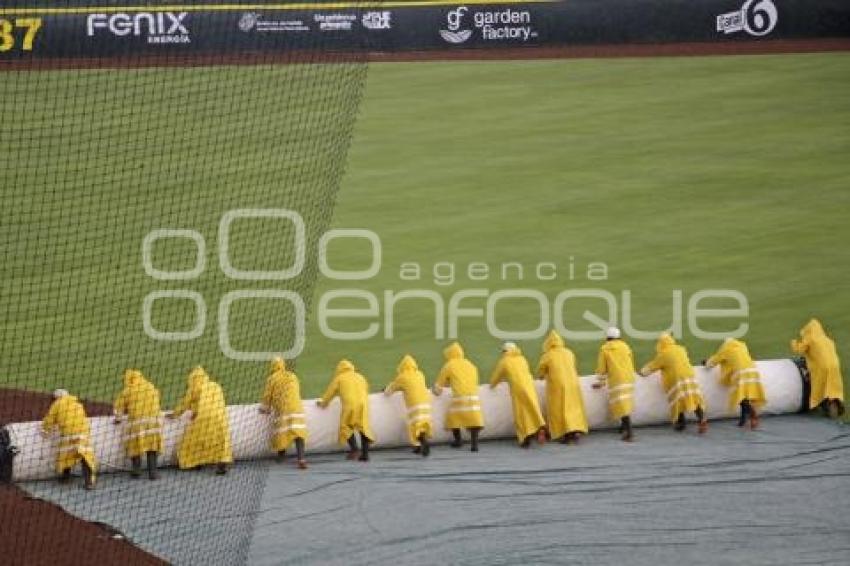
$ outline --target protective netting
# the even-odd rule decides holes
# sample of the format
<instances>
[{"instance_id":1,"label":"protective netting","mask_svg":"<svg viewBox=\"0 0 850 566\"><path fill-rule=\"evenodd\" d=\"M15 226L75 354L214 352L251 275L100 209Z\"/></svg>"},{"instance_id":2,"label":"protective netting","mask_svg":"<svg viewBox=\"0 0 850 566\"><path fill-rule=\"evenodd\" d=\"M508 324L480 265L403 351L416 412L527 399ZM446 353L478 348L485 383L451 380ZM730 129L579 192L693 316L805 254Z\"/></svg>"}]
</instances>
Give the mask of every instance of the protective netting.
<instances>
[{"instance_id":1,"label":"protective netting","mask_svg":"<svg viewBox=\"0 0 850 566\"><path fill-rule=\"evenodd\" d=\"M320 28L319 21L230 4L211 9L148 1L143 8L124 8L112 2L65 2L4 4L0 19L0 105L4 123L0 143L0 387L5 388L0 425L32 410L32 399L19 390L47 392L64 387L74 396L108 405L88 405L89 414L109 412L126 368L138 368L160 388L163 410L172 408L185 392L189 370L199 364L221 385L228 403L254 401L262 387L271 352L296 360L317 272L317 243L329 223L366 72L363 57L327 50L327 37L346 32L354 45L362 40L361 5L348 3L342 20L359 24ZM185 473L177 491L159 490L156 481L137 494L147 502L145 521L159 538L172 537L172 519L193 514L222 518L216 537L181 539L181 553L196 563L230 563L244 560L267 469L259 464L217 482L209 471ZM70 533L54 533L36 518L0 512L0 533L12 521L32 538L16 544L48 545ZM45 484L55 502L80 491L79 478L69 485ZM133 498L114 498L125 506L135 505ZM108 498L81 505L108 505Z\"/></svg>"}]
</instances>

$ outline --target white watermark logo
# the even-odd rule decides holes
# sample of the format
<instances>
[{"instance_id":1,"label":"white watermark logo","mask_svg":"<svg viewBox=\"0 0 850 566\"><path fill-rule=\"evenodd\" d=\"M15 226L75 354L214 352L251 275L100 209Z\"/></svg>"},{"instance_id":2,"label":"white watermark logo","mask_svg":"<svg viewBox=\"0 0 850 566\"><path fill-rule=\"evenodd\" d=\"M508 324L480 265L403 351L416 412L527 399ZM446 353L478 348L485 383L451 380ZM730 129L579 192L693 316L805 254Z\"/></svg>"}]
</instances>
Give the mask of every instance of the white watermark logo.
<instances>
[{"instance_id":1,"label":"white watermark logo","mask_svg":"<svg viewBox=\"0 0 850 566\"><path fill-rule=\"evenodd\" d=\"M330 229L319 237L316 253L318 270L324 278L347 285L321 293L316 309L317 325L322 335L330 340L349 341L395 338L398 305L425 304L434 317L418 322L433 328L434 339L458 339L461 324L479 324L496 340L540 340L551 328L573 341L599 341L609 325L620 325L625 336L642 340L653 339L664 331L681 338L685 330L698 339L715 340L728 336L743 337L748 331L749 304L745 295L738 290L700 290L687 297L682 290L673 289L669 298L671 322L663 328L637 328L633 320L634 298L630 289L615 293L595 287L562 289L552 295L528 286L536 282L550 285L559 278L573 282L581 278L590 283L608 281L608 264L594 261L578 267L572 255L565 264L546 260L530 266L512 260L495 265L473 261L461 266L447 261L434 262L427 277L420 263L408 261L398 265L398 281L407 287L429 277L435 288L385 289L377 292L352 285L354 281L366 281L377 277L383 268L383 248L379 235L368 229ZM225 212L218 225L217 250L219 271L230 280L252 285L225 292L218 302L218 346L225 357L240 361L264 361L276 356L296 358L305 348L307 311L304 298L295 291L277 288L255 288L259 282L271 286L302 276L307 262L307 227L301 215L290 209L238 209ZM142 301L142 321L145 334L152 339L166 342L198 340L207 328L207 300L187 282L198 280L207 270L207 243L201 232L186 228L161 228L150 231L142 241L142 262L145 273L155 281L184 283L181 287L153 290ZM236 349L231 339L232 312L237 304L249 301L276 301L292 309L292 327L287 334L288 349L279 351L247 351ZM234 221L258 221L283 222L293 235L291 264L274 270L255 270L236 267L231 248L231 234ZM174 271L157 268L154 262L154 246L159 240L190 240L194 248L194 263L187 269ZM154 326L153 308L160 301L190 301L194 308L194 323L189 330L165 330ZM328 250L332 242L344 239L368 243L368 261L357 269L333 268ZM499 313L516 312L518 303L522 305L524 327L499 319ZM735 320L735 326L721 331L702 328L706 320ZM490 289L485 284L503 285L509 282L527 283L525 287ZM454 289L463 277L474 287ZM582 311L569 317L564 313Z\"/></svg>"}]
</instances>

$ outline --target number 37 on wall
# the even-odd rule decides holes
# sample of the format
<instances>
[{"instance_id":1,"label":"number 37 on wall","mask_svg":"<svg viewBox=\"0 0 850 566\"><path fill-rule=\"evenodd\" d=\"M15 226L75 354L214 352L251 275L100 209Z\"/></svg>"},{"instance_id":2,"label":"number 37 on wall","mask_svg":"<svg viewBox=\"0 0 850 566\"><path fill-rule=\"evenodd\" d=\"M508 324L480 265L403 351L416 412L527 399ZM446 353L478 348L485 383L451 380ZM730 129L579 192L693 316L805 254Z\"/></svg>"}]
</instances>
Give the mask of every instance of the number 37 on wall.
<instances>
[{"instance_id":1,"label":"number 37 on wall","mask_svg":"<svg viewBox=\"0 0 850 566\"><path fill-rule=\"evenodd\" d=\"M17 46L23 51L32 51L35 38L42 25L42 18L16 18L12 19L0 18L0 52L5 52L11 50ZM16 37L21 35L18 30L26 30L22 35L20 43L16 43Z\"/></svg>"}]
</instances>

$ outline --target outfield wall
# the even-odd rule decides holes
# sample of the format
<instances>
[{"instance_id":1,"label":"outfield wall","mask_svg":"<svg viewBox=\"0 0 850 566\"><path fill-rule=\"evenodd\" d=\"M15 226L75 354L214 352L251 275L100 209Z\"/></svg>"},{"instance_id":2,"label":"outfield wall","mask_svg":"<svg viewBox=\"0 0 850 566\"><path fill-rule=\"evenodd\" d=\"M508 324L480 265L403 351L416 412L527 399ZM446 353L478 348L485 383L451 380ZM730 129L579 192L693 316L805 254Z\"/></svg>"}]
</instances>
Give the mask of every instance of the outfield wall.
<instances>
[{"instance_id":1,"label":"outfield wall","mask_svg":"<svg viewBox=\"0 0 850 566\"><path fill-rule=\"evenodd\" d=\"M464 48L703 42L707 43L850 37L850 3L846 0L542 0L497 2L448 2L440 0L418 0L375 2L348 2L252 3L248 1L184 3L159 0L111 2L107 0L76 0L47 4L37 1L15 0L0 7L0 61L27 58L224 55L258 53L285 53L302 50L375 51L394 52Z\"/></svg>"}]
</instances>

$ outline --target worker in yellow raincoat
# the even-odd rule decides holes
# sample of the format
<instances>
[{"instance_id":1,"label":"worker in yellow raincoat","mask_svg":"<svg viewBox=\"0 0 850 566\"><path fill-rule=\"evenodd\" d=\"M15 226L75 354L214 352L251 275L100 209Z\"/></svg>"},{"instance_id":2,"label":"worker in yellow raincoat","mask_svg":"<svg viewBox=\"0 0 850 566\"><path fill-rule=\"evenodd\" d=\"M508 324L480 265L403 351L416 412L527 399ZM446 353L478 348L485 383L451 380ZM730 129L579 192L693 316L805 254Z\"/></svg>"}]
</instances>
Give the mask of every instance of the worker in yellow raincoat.
<instances>
[{"instance_id":1,"label":"worker in yellow raincoat","mask_svg":"<svg viewBox=\"0 0 850 566\"><path fill-rule=\"evenodd\" d=\"M97 462L91 441L90 425L83 405L76 397L72 396L65 389L57 389L53 394L54 400L42 422L42 435L46 438L51 436L54 432L58 432L58 449L56 457L56 469L61 483L70 481L73 467L81 463L85 489L91 490L95 488L96 480Z\"/></svg>"},{"instance_id":2,"label":"worker in yellow raincoat","mask_svg":"<svg viewBox=\"0 0 850 566\"><path fill-rule=\"evenodd\" d=\"M560 439L561 443L578 442L581 434L587 434L588 426L574 352L566 347L563 339L553 329L544 341L543 354L538 364L537 375L539 379L546 379L546 421L549 433L553 439Z\"/></svg>"},{"instance_id":3,"label":"worker in yellow raincoat","mask_svg":"<svg viewBox=\"0 0 850 566\"><path fill-rule=\"evenodd\" d=\"M148 476L151 481L157 479L157 459L163 448L160 395L158 389L137 370L129 369L123 373L124 386L114 403L115 424L121 424L126 417L127 422L124 434L124 444L125 452L131 461L131 477L136 478L140 477L142 455L146 458Z\"/></svg>"},{"instance_id":4,"label":"worker in yellow raincoat","mask_svg":"<svg viewBox=\"0 0 850 566\"><path fill-rule=\"evenodd\" d=\"M812 319L800 330L800 339L791 341L791 348L795 353L804 355L810 376L811 393L809 399L809 409L815 408L820 405L824 406L831 418L837 418L844 413L844 403L843 380L840 367L840 363L834 342L826 333L820 322L816 319Z\"/></svg>"},{"instance_id":5,"label":"worker in yellow raincoat","mask_svg":"<svg viewBox=\"0 0 850 566\"><path fill-rule=\"evenodd\" d=\"M189 373L186 393L181 401L167 417L174 420L188 411L193 414L179 445L177 455L179 469L195 469L210 464L216 464L216 474L222 475L227 473L227 468L233 461L229 424L224 394L220 385L213 381L202 367L196 367Z\"/></svg>"},{"instance_id":6,"label":"worker in yellow raincoat","mask_svg":"<svg viewBox=\"0 0 850 566\"><path fill-rule=\"evenodd\" d=\"M704 364L708 369L719 365L721 370L720 383L730 389L729 402L730 408L740 407L739 427L743 427L749 419L751 430L759 427L759 414L758 410L766 401L766 397L759 372L749 352L747 345L742 341L731 338L727 338L716 353L711 356Z\"/></svg>"},{"instance_id":7,"label":"worker in yellow raincoat","mask_svg":"<svg viewBox=\"0 0 850 566\"><path fill-rule=\"evenodd\" d=\"M683 431L686 427L685 413L693 411L698 419L698 430L701 435L708 431L708 422L705 416L705 402L699 385L695 378L695 374L686 350L683 346L676 344L675 340L670 334L664 333L659 338L656 345L656 357L643 367L640 372L642 376L648 376L656 371L661 371L662 385L666 393L671 421L677 431Z\"/></svg>"},{"instance_id":8,"label":"worker in yellow raincoat","mask_svg":"<svg viewBox=\"0 0 850 566\"><path fill-rule=\"evenodd\" d=\"M606 333L606 341L599 349L596 371L597 381L593 386L596 390L607 386L608 400L608 410L611 420L620 420L620 433L624 442L631 442L634 438L631 419L634 402L634 392L635 372L633 352L626 342L622 340L620 330L615 327L609 327Z\"/></svg>"},{"instance_id":9,"label":"worker in yellow raincoat","mask_svg":"<svg viewBox=\"0 0 850 566\"><path fill-rule=\"evenodd\" d=\"M432 436L431 399L424 375L419 369L415 359L409 355L404 355L397 369L397 374L393 380L385 389L385 394L389 396L397 392L402 392L407 412L406 417L409 440L414 447L414 453L427 457L430 453L430 445L429 440Z\"/></svg>"},{"instance_id":10,"label":"worker in yellow raincoat","mask_svg":"<svg viewBox=\"0 0 850 566\"><path fill-rule=\"evenodd\" d=\"M349 460L359 460L364 462L369 460L369 444L375 441L369 422L369 387L366 378L356 371L355 367L350 361L343 359L338 363L332 380L321 399L316 404L321 408L326 408L334 397L340 396L341 410L339 424L339 444L348 444L350 450L347 456ZM358 448L356 434L360 436L360 448Z\"/></svg>"},{"instance_id":11,"label":"worker in yellow raincoat","mask_svg":"<svg viewBox=\"0 0 850 566\"><path fill-rule=\"evenodd\" d=\"M479 385L479 373L475 365L465 358L463 348L455 341L444 350L445 363L436 379L433 390L435 395L440 396L443 388L450 387L452 391L452 398L446 415L445 428L452 431L454 439L450 446L457 448L462 446L461 428L465 428L469 430L471 438L471 451L477 452L479 448L478 442L479 434L484 425L482 410L478 393Z\"/></svg>"},{"instance_id":12,"label":"worker in yellow raincoat","mask_svg":"<svg viewBox=\"0 0 850 566\"><path fill-rule=\"evenodd\" d=\"M266 382L259 409L262 414L271 414L274 420L274 428L271 440L272 449L276 452L280 461L285 459L287 449L294 441L297 457L296 464L301 469L306 469L307 465L305 457L305 443L308 437L308 433L303 405L300 393L300 383L296 374L287 370L285 362L282 358L277 357L272 360L269 375Z\"/></svg>"},{"instance_id":13,"label":"worker in yellow raincoat","mask_svg":"<svg viewBox=\"0 0 850 566\"><path fill-rule=\"evenodd\" d=\"M505 342L502 347L502 354L497 365L491 374L490 385L491 389L496 387L501 381L507 381L510 387L515 428L518 441L523 448L528 448L532 439L536 434L539 444L545 443L546 438L545 423L539 406L539 402L529 365L518 346L512 342Z\"/></svg>"}]
</instances>

